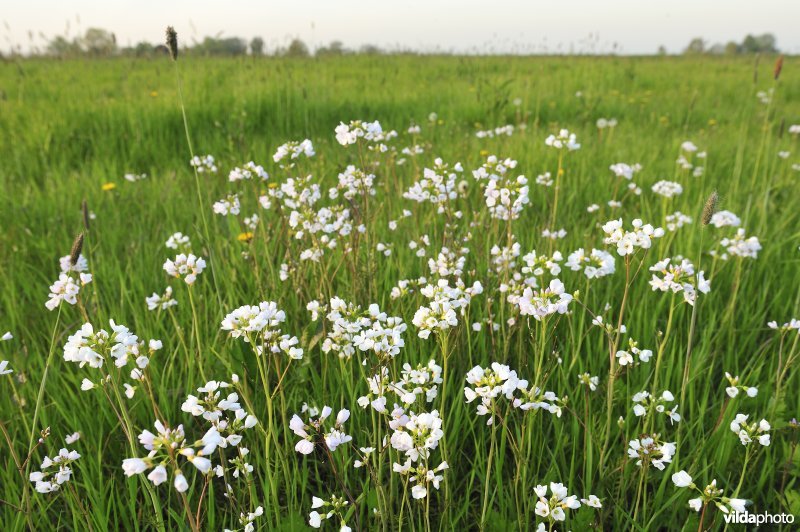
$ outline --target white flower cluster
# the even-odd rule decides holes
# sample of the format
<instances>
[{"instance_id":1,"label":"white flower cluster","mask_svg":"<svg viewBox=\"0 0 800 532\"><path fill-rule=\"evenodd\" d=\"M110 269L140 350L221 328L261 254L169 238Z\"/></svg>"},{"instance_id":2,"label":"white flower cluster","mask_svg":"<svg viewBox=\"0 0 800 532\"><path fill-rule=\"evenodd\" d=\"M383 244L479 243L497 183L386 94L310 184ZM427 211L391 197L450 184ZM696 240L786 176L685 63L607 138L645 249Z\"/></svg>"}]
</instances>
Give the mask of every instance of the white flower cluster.
<instances>
[{"instance_id":1,"label":"white flower cluster","mask_svg":"<svg viewBox=\"0 0 800 532\"><path fill-rule=\"evenodd\" d=\"M337 142L344 146L355 144L361 138L371 142L379 141L384 137L381 125L378 121L370 122L355 120L347 124L342 122L335 128L336 138Z\"/></svg>"},{"instance_id":2,"label":"white flower cluster","mask_svg":"<svg viewBox=\"0 0 800 532\"><path fill-rule=\"evenodd\" d=\"M665 220L665 224L667 231L674 232L685 225L690 224L693 222L692 218L684 214L679 211L675 211L675 212L666 216Z\"/></svg>"},{"instance_id":3,"label":"white flower cluster","mask_svg":"<svg viewBox=\"0 0 800 532\"><path fill-rule=\"evenodd\" d=\"M628 454L629 458L636 459L636 465L640 467L652 465L658 469L663 471L667 464L671 462L676 450L675 442L665 442L661 440L658 434L654 434L650 435L644 434L640 438L629 441Z\"/></svg>"},{"instance_id":4,"label":"white flower cluster","mask_svg":"<svg viewBox=\"0 0 800 532\"><path fill-rule=\"evenodd\" d=\"M615 355L620 366L632 366L648 362L652 356L652 351L648 349L641 349L638 347L638 343L631 338L628 338L628 347L624 350L618 350ZM638 356L638 362L636 362L633 355ZM602 318L602 316L598 316L598 318Z\"/></svg>"},{"instance_id":5,"label":"white flower cluster","mask_svg":"<svg viewBox=\"0 0 800 532\"><path fill-rule=\"evenodd\" d=\"M545 391L534 385L529 386L528 381L518 377L517 373L508 366L494 362L487 369L477 365L466 374L466 381L470 386L464 388L465 400L469 404L480 397L480 403L475 411L480 416L490 415L486 425L493 425L497 406L496 401L501 396L510 401L512 406L523 411L542 409L560 417L562 411L559 405L561 401L553 392Z\"/></svg>"},{"instance_id":6,"label":"white flower cluster","mask_svg":"<svg viewBox=\"0 0 800 532\"><path fill-rule=\"evenodd\" d=\"M185 235L180 232L176 232L169 237L166 242L165 246L170 249L177 250L181 252L188 252L191 248L191 244L189 236Z\"/></svg>"},{"instance_id":7,"label":"white flower cluster","mask_svg":"<svg viewBox=\"0 0 800 532\"><path fill-rule=\"evenodd\" d=\"M727 259L727 255L756 259L759 252L762 248L758 238L754 236L746 237L744 228L739 228L733 238L724 238L720 241L720 245L726 249L727 253L721 256L722 259Z\"/></svg>"},{"instance_id":8,"label":"white flower cluster","mask_svg":"<svg viewBox=\"0 0 800 532\"><path fill-rule=\"evenodd\" d=\"M725 372L725 377L730 385L725 388L726 393L730 398L734 398L738 396L740 391L742 391L749 397L756 397L758 393L758 388L745 386L740 384L739 376L732 376L729 372Z\"/></svg>"},{"instance_id":9,"label":"white flower cluster","mask_svg":"<svg viewBox=\"0 0 800 532\"><path fill-rule=\"evenodd\" d=\"M338 244L337 237L344 237L351 234L353 227L349 208L343 205L334 205L317 209L315 205L321 198L320 185L311 182L311 175L301 178L289 178L278 187L269 189L270 196L280 202L282 207L281 211L284 216L288 216L288 223L295 240L306 240L309 246L300 253L300 260L318 262L322 257L326 249L335 249Z\"/></svg>"},{"instance_id":10,"label":"white flower cluster","mask_svg":"<svg viewBox=\"0 0 800 532\"><path fill-rule=\"evenodd\" d=\"M548 485L538 485L534 488L534 492L538 499L535 506L535 513L540 516L546 519L551 523L565 521L567 515L565 510L575 510L581 507L581 503L594 508L601 508L602 504L599 498L595 495L591 495L587 498L578 500L578 497L574 495L568 495L568 489L561 483L551 482L549 485L551 497L547 497Z\"/></svg>"},{"instance_id":11,"label":"white flower cluster","mask_svg":"<svg viewBox=\"0 0 800 532\"><path fill-rule=\"evenodd\" d=\"M332 412L331 406L324 406L318 418L309 420L306 424L296 413L290 421L289 427L300 439L295 446L296 451L304 455L310 454L314 451L315 445L320 444L324 440L325 447L332 452L339 446L351 442L352 437L343 432L343 426L350 416L349 410L343 409L338 412L333 426L326 430L325 423Z\"/></svg>"},{"instance_id":12,"label":"white flower cluster","mask_svg":"<svg viewBox=\"0 0 800 532\"><path fill-rule=\"evenodd\" d=\"M167 286L163 295L155 292L150 296L145 298L148 309L152 311L157 310L165 310L178 304L177 300L173 299L173 290L171 286Z\"/></svg>"},{"instance_id":13,"label":"white flower cluster","mask_svg":"<svg viewBox=\"0 0 800 532\"><path fill-rule=\"evenodd\" d=\"M211 155L205 155L203 156L194 156L190 161L190 165L195 168L198 173L217 173L218 169L216 165L215 158Z\"/></svg>"},{"instance_id":14,"label":"white flower cluster","mask_svg":"<svg viewBox=\"0 0 800 532\"><path fill-rule=\"evenodd\" d=\"M678 405L668 405L674 401L674 396L669 390L665 390L659 397L655 396L646 391L638 392L631 398L634 404L633 411L636 417L645 417L656 413L665 415L671 424L681 421L681 416L677 413Z\"/></svg>"},{"instance_id":15,"label":"white flower cluster","mask_svg":"<svg viewBox=\"0 0 800 532\"><path fill-rule=\"evenodd\" d=\"M703 270L695 274L694 265L688 260L677 256L674 264L671 258L665 258L648 269L653 273L650 285L654 291L659 290L663 292L670 291L674 293L682 292L685 301L691 305L695 304L698 292L706 294L710 292L711 286L710 280L705 279Z\"/></svg>"},{"instance_id":16,"label":"white flower cluster","mask_svg":"<svg viewBox=\"0 0 800 532\"><path fill-rule=\"evenodd\" d=\"M689 507L694 511L699 512L709 504L714 504L723 514L728 514L732 511L737 512L746 512L746 499L730 498L723 496L724 490L717 488L716 479L715 479L701 491L695 484L692 478L684 469L673 474L671 478L676 487L682 488L687 487L695 490L700 493L700 497L690 499L688 502Z\"/></svg>"},{"instance_id":17,"label":"white flower cluster","mask_svg":"<svg viewBox=\"0 0 800 532\"><path fill-rule=\"evenodd\" d=\"M431 203L437 206L437 213L442 214L449 211L449 203L459 197L456 185L457 174L464 170L460 163L456 163L452 169L439 158L434 160L434 168L424 168L422 180L417 181L403 194L404 198L421 203Z\"/></svg>"},{"instance_id":18,"label":"white flower cluster","mask_svg":"<svg viewBox=\"0 0 800 532\"><path fill-rule=\"evenodd\" d=\"M675 163L684 171L691 171L694 177L699 177L703 175L704 171L704 167L698 164L694 159L706 159L707 153L698 151L698 147L691 141L686 141L681 144L679 155Z\"/></svg>"},{"instance_id":19,"label":"white flower cluster","mask_svg":"<svg viewBox=\"0 0 800 532\"><path fill-rule=\"evenodd\" d=\"M125 325L118 325L110 319L111 333L103 329L95 330L91 323L86 323L75 333L69 336L64 347L64 361L79 363L80 368L88 365L92 368L101 369L104 363L111 358L118 369L127 365L130 360L134 361L139 371L148 366L150 355L163 347L159 340L150 340L147 347ZM139 376L136 369L131 375L135 380Z\"/></svg>"},{"instance_id":20,"label":"white flower cluster","mask_svg":"<svg viewBox=\"0 0 800 532\"><path fill-rule=\"evenodd\" d=\"M568 310L569 305L573 298L571 294L565 292L565 288L562 282L558 279L552 279L546 288L536 289L529 287L525 288L518 302L520 314L524 316L532 316L538 321L553 314L565 314Z\"/></svg>"},{"instance_id":21,"label":"white flower cluster","mask_svg":"<svg viewBox=\"0 0 800 532\"><path fill-rule=\"evenodd\" d=\"M401 336L408 328L400 317L389 317L386 313L381 311L377 304L371 304L365 311L359 306L334 296L329 303L326 319L331 325L322 346L323 353L336 353L341 359L350 359L357 351L372 352L380 359L397 356L406 343ZM315 321L326 309L317 301L312 301L306 306Z\"/></svg>"},{"instance_id":22,"label":"white flower cluster","mask_svg":"<svg viewBox=\"0 0 800 532\"><path fill-rule=\"evenodd\" d=\"M458 251L452 250L447 247L443 247L435 260L432 258L427 261L431 276L442 278L453 277L457 279L461 278L466 261L466 256L469 252L469 249L465 247L459 249Z\"/></svg>"},{"instance_id":23,"label":"white flower cluster","mask_svg":"<svg viewBox=\"0 0 800 532\"><path fill-rule=\"evenodd\" d=\"M291 161L293 161L303 155L308 158L315 156L315 153L312 142L308 139L304 139L303 141L290 141L278 147L273 157L273 162L278 163L288 156Z\"/></svg>"},{"instance_id":24,"label":"white flower cluster","mask_svg":"<svg viewBox=\"0 0 800 532\"><path fill-rule=\"evenodd\" d=\"M241 210L241 206L239 198L237 194L229 194L229 195L213 204L213 212L222 216L233 215L239 215Z\"/></svg>"},{"instance_id":25,"label":"white flower cluster","mask_svg":"<svg viewBox=\"0 0 800 532\"><path fill-rule=\"evenodd\" d=\"M611 254L603 250L593 249L587 257L583 248L579 248L568 256L565 265L573 271L578 271L583 270L584 275L590 279L604 277L615 273L615 259Z\"/></svg>"},{"instance_id":26,"label":"white flower cluster","mask_svg":"<svg viewBox=\"0 0 800 532\"><path fill-rule=\"evenodd\" d=\"M58 278L49 288L49 298L45 305L48 310L54 310L63 302L73 305L77 305L77 299L81 287L86 285L92 282L93 278L92 274L88 273L88 262L84 256L80 254L73 265L70 255L59 258L59 263L61 271Z\"/></svg>"},{"instance_id":27,"label":"white flower cluster","mask_svg":"<svg viewBox=\"0 0 800 532\"><path fill-rule=\"evenodd\" d=\"M617 126L618 122L616 118L608 118L610 119L603 118L599 118L596 122L596 127L601 130L608 128L612 129Z\"/></svg>"},{"instance_id":28,"label":"white flower cluster","mask_svg":"<svg viewBox=\"0 0 800 532\"><path fill-rule=\"evenodd\" d=\"M348 165L344 172L338 175L338 183L337 187L329 189L329 198L336 199L341 191L342 196L347 200L351 200L357 196L373 196L377 193L374 187L375 175L366 173L362 170L358 169L353 165Z\"/></svg>"},{"instance_id":29,"label":"white flower cluster","mask_svg":"<svg viewBox=\"0 0 800 532\"><path fill-rule=\"evenodd\" d=\"M788 332L794 330L798 331L798 334L800 334L800 320L794 318L789 321L779 326L777 321L771 321L767 323L767 326L772 329L781 331L782 332Z\"/></svg>"},{"instance_id":30,"label":"white flower cluster","mask_svg":"<svg viewBox=\"0 0 800 532\"><path fill-rule=\"evenodd\" d=\"M463 315L473 296L483 293L483 286L477 280L472 287L467 288L461 279L456 279L456 285L451 287L447 279L440 279L436 285L429 284L420 290L422 295L429 299L429 304L418 308L411 322L419 329L418 334L419 338L427 339L432 332L440 333L458 325L457 311Z\"/></svg>"},{"instance_id":31,"label":"white flower cluster","mask_svg":"<svg viewBox=\"0 0 800 532\"><path fill-rule=\"evenodd\" d=\"M566 129L561 129L557 135L550 134L545 141L546 145L559 150L566 148L567 150L572 151L580 149L581 145L577 141L576 134L570 132Z\"/></svg>"},{"instance_id":32,"label":"white flower cluster","mask_svg":"<svg viewBox=\"0 0 800 532\"><path fill-rule=\"evenodd\" d=\"M45 494L60 490L62 485L71 480L73 471L71 465L82 457L77 451L62 448L57 455L52 458L45 456L40 466L40 471L31 472L29 476L29 481L35 483L35 490L39 493Z\"/></svg>"},{"instance_id":33,"label":"white flower cluster","mask_svg":"<svg viewBox=\"0 0 800 532\"><path fill-rule=\"evenodd\" d=\"M507 172L516 167L517 162L509 158L499 162L497 156L491 155L481 167L473 172L474 179L487 182L483 187L485 200L491 216L496 219L509 220L517 219L525 206L529 203L529 190L527 178L523 175L514 177Z\"/></svg>"},{"instance_id":34,"label":"white flower cluster","mask_svg":"<svg viewBox=\"0 0 800 532\"><path fill-rule=\"evenodd\" d=\"M712 216L709 223L717 228L726 227L726 226L739 227L741 224L741 219L735 214L730 211L723 210L715 213Z\"/></svg>"},{"instance_id":35,"label":"white flower cluster","mask_svg":"<svg viewBox=\"0 0 800 532\"><path fill-rule=\"evenodd\" d=\"M612 164L609 168L615 175L617 177L622 177L628 180L632 180L633 176L640 171L641 171L642 167L639 163L630 164L624 163L618 163Z\"/></svg>"},{"instance_id":36,"label":"white flower cluster","mask_svg":"<svg viewBox=\"0 0 800 532\"><path fill-rule=\"evenodd\" d=\"M634 219L632 223L633 229L629 231L624 229L621 217L620 219L608 221L601 227L608 237L604 237L604 243L609 244L613 244L617 246L617 253L621 256L631 255L636 252L637 248L648 249L651 247L653 238L661 238L664 234L663 228L654 228L649 224L644 224L641 219Z\"/></svg>"},{"instance_id":37,"label":"white flower cluster","mask_svg":"<svg viewBox=\"0 0 800 532\"><path fill-rule=\"evenodd\" d=\"M296 346L300 343L297 337L282 333L281 326L286 320L285 311L279 310L276 303L264 301L256 305L243 305L230 313L221 321L221 329L228 332L232 338L242 337L246 342L251 343L257 355L261 355L266 352L274 354L285 353L290 359L299 360L303 358L303 349Z\"/></svg>"},{"instance_id":38,"label":"white flower cluster","mask_svg":"<svg viewBox=\"0 0 800 532\"><path fill-rule=\"evenodd\" d=\"M321 528L323 521L330 520L336 517L339 522L339 532L351 532L351 528L346 523L344 516L349 502L344 498L332 495L330 501L326 501L318 497L312 497L312 510L309 515L309 526L313 528ZM322 515L316 510L323 509Z\"/></svg>"},{"instance_id":39,"label":"white flower cluster","mask_svg":"<svg viewBox=\"0 0 800 532\"><path fill-rule=\"evenodd\" d=\"M443 436L442 423L439 412L435 410L429 413L406 413L401 407L396 407L392 414L390 428L394 431L390 438L391 447L403 454L407 457L403 464L393 463L393 471L403 476L408 476L412 487L411 491L413 499L423 499L429 494L429 484L437 490L444 476L439 473L448 468L447 462L443 462L434 469L429 469L428 464L431 451L437 448L439 443Z\"/></svg>"},{"instance_id":40,"label":"white flower cluster","mask_svg":"<svg viewBox=\"0 0 800 532\"><path fill-rule=\"evenodd\" d=\"M475 136L481 139L486 138L490 138L499 137L504 135L509 137L513 135L515 128L513 124L508 124L504 126L499 126L493 129L485 130L480 130L476 132Z\"/></svg>"},{"instance_id":41,"label":"white flower cluster","mask_svg":"<svg viewBox=\"0 0 800 532\"><path fill-rule=\"evenodd\" d=\"M181 406L181 410L197 417L201 417L215 428L222 438L218 447L225 448L229 445L236 448L242 440L244 430L255 427L258 421L255 417L244 410L239 403L239 393L233 392L223 395L223 390L231 389L231 384L223 381L209 381L203 386L197 389L198 396L190 394Z\"/></svg>"},{"instance_id":42,"label":"white flower cluster","mask_svg":"<svg viewBox=\"0 0 800 532\"><path fill-rule=\"evenodd\" d=\"M671 198L678 195L682 194L683 188L680 184L672 181L661 180L656 183L651 187L653 192L666 198Z\"/></svg>"},{"instance_id":43,"label":"white flower cluster","mask_svg":"<svg viewBox=\"0 0 800 532\"><path fill-rule=\"evenodd\" d=\"M765 447L770 445L771 441L769 432L772 426L765 419L761 419L759 422L747 423L749 415L738 413L730 424L730 430L736 434L739 438L741 443L746 446L755 440L761 445Z\"/></svg>"},{"instance_id":44,"label":"white flower cluster","mask_svg":"<svg viewBox=\"0 0 800 532\"><path fill-rule=\"evenodd\" d=\"M244 532L255 532L255 520L263 515L264 511L262 506L258 506L253 512L242 512L239 517L239 522L243 527ZM234 532L228 529L227 528L224 532Z\"/></svg>"},{"instance_id":45,"label":"white flower cluster","mask_svg":"<svg viewBox=\"0 0 800 532\"><path fill-rule=\"evenodd\" d=\"M269 176L265 169L261 166L256 164L252 161L245 163L242 167L236 167L229 172L229 181L233 182L245 180L252 180L257 178L263 181L269 180Z\"/></svg>"},{"instance_id":46,"label":"white flower cluster","mask_svg":"<svg viewBox=\"0 0 800 532\"><path fill-rule=\"evenodd\" d=\"M174 429L165 426L162 422L157 420L154 425L156 429L156 434L145 429L138 437L139 441L149 453L145 458L127 458L122 461L122 468L127 476L144 473L152 468L147 477L153 484L157 486L168 480L171 472L173 479L173 485L176 490L182 493L188 490L189 484L181 468L180 458L187 460L202 474L207 474L212 468L212 461L206 457L212 455L223 442L223 438L213 426L198 440L189 445L185 436L183 425L179 425ZM196 446L201 449L195 451Z\"/></svg>"},{"instance_id":47,"label":"white flower cluster","mask_svg":"<svg viewBox=\"0 0 800 532\"><path fill-rule=\"evenodd\" d=\"M196 280L198 275L202 273L206 266L205 260L196 256L191 253L187 254L181 253L176 256L174 260L169 259L164 263L163 268L168 275L177 278L183 278L187 285L192 285Z\"/></svg>"}]
</instances>

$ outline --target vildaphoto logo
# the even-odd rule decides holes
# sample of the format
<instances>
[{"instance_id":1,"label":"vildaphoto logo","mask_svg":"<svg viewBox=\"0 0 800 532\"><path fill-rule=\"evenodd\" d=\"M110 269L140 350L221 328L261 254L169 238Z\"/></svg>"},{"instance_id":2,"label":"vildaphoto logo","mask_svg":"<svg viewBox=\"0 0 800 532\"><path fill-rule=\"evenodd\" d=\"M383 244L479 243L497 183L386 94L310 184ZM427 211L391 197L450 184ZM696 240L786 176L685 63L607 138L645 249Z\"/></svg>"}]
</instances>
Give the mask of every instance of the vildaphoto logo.
<instances>
[{"instance_id":1,"label":"vildaphoto logo","mask_svg":"<svg viewBox=\"0 0 800 532\"><path fill-rule=\"evenodd\" d=\"M761 513L752 513L746 512L732 512L724 515L725 522L729 524L751 524L757 527L766 524L792 524L796 521L793 514L787 514L783 513L777 514L772 514L767 512Z\"/></svg>"}]
</instances>

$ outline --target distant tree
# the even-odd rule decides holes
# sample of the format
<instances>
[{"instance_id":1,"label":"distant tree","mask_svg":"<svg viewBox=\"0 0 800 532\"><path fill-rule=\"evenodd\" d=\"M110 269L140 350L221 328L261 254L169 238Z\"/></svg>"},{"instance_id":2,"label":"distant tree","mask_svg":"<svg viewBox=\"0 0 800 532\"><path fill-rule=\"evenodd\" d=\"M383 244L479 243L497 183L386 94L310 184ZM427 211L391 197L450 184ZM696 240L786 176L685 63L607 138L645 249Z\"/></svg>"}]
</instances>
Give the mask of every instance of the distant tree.
<instances>
[{"instance_id":1,"label":"distant tree","mask_svg":"<svg viewBox=\"0 0 800 532\"><path fill-rule=\"evenodd\" d=\"M150 43L143 41L141 41L134 46L132 50L133 54L138 57L148 57L154 54L154 46Z\"/></svg>"},{"instance_id":2,"label":"distant tree","mask_svg":"<svg viewBox=\"0 0 800 532\"><path fill-rule=\"evenodd\" d=\"M748 34L743 41L741 45L741 53L778 53L775 35L768 33L757 36Z\"/></svg>"},{"instance_id":3,"label":"distant tree","mask_svg":"<svg viewBox=\"0 0 800 532\"><path fill-rule=\"evenodd\" d=\"M687 54L701 54L705 52L705 41L701 38L698 37L691 40L684 53Z\"/></svg>"},{"instance_id":4,"label":"distant tree","mask_svg":"<svg viewBox=\"0 0 800 532\"><path fill-rule=\"evenodd\" d=\"M63 57L78 55L81 51L80 46L77 42L69 40L63 36L59 35L50 40L50 41L47 45L46 50L47 54L52 56Z\"/></svg>"},{"instance_id":5,"label":"distant tree","mask_svg":"<svg viewBox=\"0 0 800 532\"><path fill-rule=\"evenodd\" d=\"M658 48L658 52L657 52L659 56L666 56L668 52L667 51L666 47L664 45L660 45Z\"/></svg>"},{"instance_id":6,"label":"distant tree","mask_svg":"<svg viewBox=\"0 0 800 532\"><path fill-rule=\"evenodd\" d=\"M733 41L729 41L725 46L725 54L728 55L735 55L740 53L741 51L740 45Z\"/></svg>"},{"instance_id":7,"label":"distant tree","mask_svg":"<svg viewBox=\"0 0 800 532\"><path fill-rule=\"evenodd\" d=\"M253 56L262 56L264 53L265 45L264 40L260 37L254 37L250 42L250 51Z\"/></svg>"},{"instance_id":8,"label":"distant tree","mask_svg":"<svg viewBox=\"0 0 800 532\"><path fill-rule=\"evenodd\" d=\"M103 29L97 28L89 28L81 40L82 47L86 53L92 56L107 56L112 54L117 50L116 38L114 34Z\"/></svg>"},{"instance_id":9,"label":"distant tree","mask_svg":"<svg viewBox=\"0 0 800 532\"><path fill-rule=\"evenodd\" d=\"M246 54L248 46L245 40L237 37L222 38L220 37L205 37L202 42L192 47L192 51L202 55L235 56Z\"/></svg>"},{"instance_id":10,"label":"distant tree","mask_svg":"<svg viewBox=\"0 0 800 532\"><path fill-rule=\"evenodd\" d=\"M716 43L707 49L707 53L713 55L722 55L724 54L726 49L725 45L724 45L720 43Z\"/></svg>"},{"instance_id":11,"label":"distant tree","mask_svg":"<svg viewBox=\"0 0 800 532\"><path fill-rule=\"evenodd\" d=\"M365 55L381 55L383 52L378 46L369 44L365 44L359 49L359 53Z\"/></svg>"},{"instance_id":12,"label":"distant tree","mask_svg":"<svg viewBox=\"0 0 800 532\"><path fill-rule=\"evenodd\" d=\"M303 41L298 38L294 38L291 42L285 51L285 55L288 57L308 57L310 54L309 50L307 46Z\"/></svg>"},{"instance_id":13,"label":"distant tree","mask_svg":"<svg viewBox=\"0 0 800 532\"><path fill-rule=\"evenodd\" d=\"M316 56L337 56L346 54L347 52L342 42L337 40L338 41L332 41L327 47L323 46L316 51Z\"/></svg>"}]
</instances>

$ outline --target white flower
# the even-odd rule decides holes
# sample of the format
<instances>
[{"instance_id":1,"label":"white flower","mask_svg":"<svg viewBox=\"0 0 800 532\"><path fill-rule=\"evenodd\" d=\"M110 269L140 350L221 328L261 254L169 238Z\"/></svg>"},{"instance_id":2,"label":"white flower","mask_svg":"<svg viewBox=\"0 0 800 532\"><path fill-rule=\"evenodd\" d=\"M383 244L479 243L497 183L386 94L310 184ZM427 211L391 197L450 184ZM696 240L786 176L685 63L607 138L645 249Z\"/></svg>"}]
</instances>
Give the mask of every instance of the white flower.
<instances>
[{"instance_id":1,"label":"white flower","mask_svg":"<svg viewBox=\"0 0 800 532\"><path fill-rule=\"evenodd\" d=\"M166 247L171 249L184 251L188 251L191 247L191 243L189 237L180 232L176 232L170 236L166 242Z\"/></svg>"},{"instance_id":2,"label":"white flower","mask_svg":"<svg viewBox=\"0 0 800 532\"><path fill-rule=\"evenodd\" d=\"M674 484L678 487L689 487L693 485L693 480L691 476L683 470L679 471L680 472L674 473L671 478Z\"/></svg>"},{"instance_id":3,"label":"white flower","mask_svg":"<svg viewBox=\"0 0 800 532\"><path fill-rule=\"evenodd\" d=\"M76 304L80 287L70 275L61 272L57 281L50 286L49 300L45 304L46 308L51 311L58 307L62 301L72 305ZM92 279L89 276L89 281Z\"/></svg>"},{"instance_id":4,"label":"white flower","mask_svg":"<svg viewBox=\"0 0 800 532\"><path fill-rule=\"evenodd\" d=\"M6 375L12 373L13 371L12 369L8 368L8 361L4 360L0 361L0 375Z\"/></svg>"},{"instance_id":5,"label":"white flower","mask_svg":"<svg viewBox=\"0 0 800 532\"><path fill-rule=\"evenodd\" d=\"M519 300L518 304L521 314L533 316L537 321L555 313L564 314L567 312L569 304L573 299L572 295L565 292L564 284L558 279L552 279L548 287L540 290L535 290L529 287L524 290L522 295Z\"/></svg>"},{"instance_id":6,"label":"white flower","mask_svg":"<svg viewBox=\"0 0 800 532\"><path fill-rule=\"evenodd\" d=\"M633 230L629 231L624 229L622 219L618 219L609 221L601 227L608 237L603 238L605 244L616 244L618 255L623 256L633 254L636 250L636 248L647 249L651 247L653 238L661 238L664 234L663 228L654 228L649 224L645 224L639 219L634 219L632 223Z\"/></svg>"},{"instance_id":7,"label":"white flower","mask_svg":"<svg viewBox=\"0 0 800 532\"><path fill-rule=\"evenodd\" d=\"M741 225L741 219L733 213L726 210L715 212L712 216L709 223L714 226L718 228L728 226L737 227Z\"/></svg>"},{"instance_id":8,"label":"white flower","mask_svg":"<svg viewBox=\"0 0 800 532\"><path fill-rule=\"evenodd\" d=\"M171 286L167 286L163 295L154 292L152 295L146 298L146 302L149 310L165 310L173 306L179 304L177 300L173 299L172 295L173 291Z\"/></svg>"},{"instance_id":9,"label":"white flower","mask_svg":"<svg viewBox=\"0 0 800 532\"><path fill-rule=\"evenodd\" d=\"M148 467L144 460L137 458L128 458L123 460L122 467L125 473L129 477L133 475L143 473Z\"/></svg>"},{"instance_id":10,"label":"white flower","mask_svg":"<svg viewBox=\"0 0 800 532\"><path fill-rule=\"evenodd\" d=\"M182 473L178 472L175 477L174 481L174 485L175 489L179 492L185 492L189 486L187 481L185 477Z\"/></svg>"},{"instance_id":11,"label":"white flower","mask_svg":"<svg viewBox=\"0 0 800 532\"><path fill-rule=\"evenodd\" d=\"M191 253L187 255L182 253L176 256L174 260L167 260L164 264L163 268L168 275L178 278L182 277L187 284L191 285L195 282L198 275L202 273L206 266L206 263L203 258L199 258Z\"/></svg>"},{"instance_id":12,"label":"white flower","mask_svg":"<svg viewBox=\"0 0 800 532\"><path fill-rule=\"evenodd\" d=\"M561 149L566 148L570 151L578 150L581 146L576 140L576 135L565 129L561 129L557 135L550 135L545 139L545 144L556 149Z\"/></svg>"},{"instance_id":13,"label":"white flower","mask_svg":"<svg viewBox=\"0 0 800 532\"><path fill-rule=\"evenodd\" d=\"M153 469L147 477L153 484L157 486L163 483L168 479L168 475L167 471L165 467L160 465ZM185 491L178 488L177 477L175 486L178 491ZM136 471L138 473L142 471Z\"/></svg>"},{"instance_id":14,"label":"white flower","mask_svg":"<svg viewBox=\"0 0 800 532\"><path fill-rule=\"evenodd\" d=\"M683 187L679 183L663 180L661 180L653 185L652 188L653 192L662 196L666 198L671 198L677 195L683 194Z\"/></svg>"}]
</instances>

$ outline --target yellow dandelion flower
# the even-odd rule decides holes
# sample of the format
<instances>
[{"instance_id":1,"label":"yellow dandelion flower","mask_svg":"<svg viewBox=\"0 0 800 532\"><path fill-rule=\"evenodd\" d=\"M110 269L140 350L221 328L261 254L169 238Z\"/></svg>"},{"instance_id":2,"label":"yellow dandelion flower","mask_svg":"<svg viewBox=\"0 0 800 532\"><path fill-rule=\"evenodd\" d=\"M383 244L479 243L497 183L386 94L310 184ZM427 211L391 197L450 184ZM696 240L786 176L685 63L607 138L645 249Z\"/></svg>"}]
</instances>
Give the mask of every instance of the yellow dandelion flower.
<instances>
[{"instance_id":1,"label":"yellow dandelion flower","mask_svg":"<svg viewBox=\"0 0 800 532\"><path fill-rule=\"evenodd\" d=\"M253 239L254 234L251 232L242 232L237 236L237 240L241 242L248 242Z\"/></svg>"},{"instance_id":2,"label":"yellow dandelion flower","mask_svg":"<svg viewBox=\"0 0 800 532\"><path fill-rule=\"evenodd\" d=\"M106 183L101 186L103 191L111 191L115 189L116 188L116 184L114 183Z\"/></svg>"},{"instance_id":3,"label":"yellow dandelion flower","mask_svg":"<svg viewBox=\"0 0 800 532\"><path fill-rule=\"evenodd\" d=\"M155 98L156 97L158 96L158 91L154 90L150 92L150 96Z\"/></svg>"},{"instance_id":4,"label":"yellow dandelion flower","mask_svg":"<svg viewBox=\"0 0 800 532\"><path fill-rule=\"evenodd\" d=\"M480 156L482 157L486 157L489 155L489 151L485 149L481 149L483 150L480 150Z\"/></svg>"}]
</instances>

